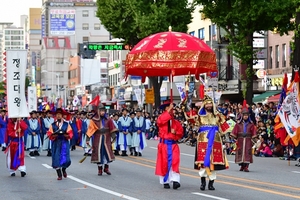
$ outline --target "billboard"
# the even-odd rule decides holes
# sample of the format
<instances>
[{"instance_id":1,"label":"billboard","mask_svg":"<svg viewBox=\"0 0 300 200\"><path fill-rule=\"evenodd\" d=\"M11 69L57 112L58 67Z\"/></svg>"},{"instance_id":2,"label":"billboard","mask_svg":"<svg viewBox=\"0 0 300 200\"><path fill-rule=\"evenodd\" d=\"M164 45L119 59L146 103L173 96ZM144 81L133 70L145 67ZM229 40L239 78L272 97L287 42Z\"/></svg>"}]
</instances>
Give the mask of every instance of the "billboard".
<instances>
[{"instance_id":1,"label":"billboard","mask_svg":"<svg viewBox=\"0 0 300 200\"><path fill-rule=\"evenodd\" d=\"M76 11L75 10L67 9L54 9L50 10L50 17L49 15L50 23L50 34L53 35L67 36L71 35L75 35L75 15Z\"/></svg>"},{"instance_id":2,"label":"billboard","mask_svg":"<svg viewBox=\"0 0 300 200\"><path fill-rule=\"evenodd\" d=\"M40 30L41 28L41 8L29 8L29 29L32 30Z\"/></svg>"}]
</instances>

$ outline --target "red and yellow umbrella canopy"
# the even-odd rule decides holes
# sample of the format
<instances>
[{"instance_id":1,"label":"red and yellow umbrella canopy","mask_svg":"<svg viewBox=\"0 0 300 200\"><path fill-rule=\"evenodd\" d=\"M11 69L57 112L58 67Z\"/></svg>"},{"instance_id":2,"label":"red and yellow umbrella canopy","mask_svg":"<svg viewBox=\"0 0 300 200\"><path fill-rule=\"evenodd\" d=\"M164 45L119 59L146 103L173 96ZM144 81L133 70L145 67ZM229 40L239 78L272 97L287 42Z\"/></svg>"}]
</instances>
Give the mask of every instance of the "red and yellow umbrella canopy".
<instances>
[{"instance_id":1,"label":"red and yellow umbrella canopy","mask_svg":"<svg viewBox=\"0 0 300 200\"><path fill-rule=\"evenodd\" d=\"M145 77L148 76L174 76L191 74L195 74L197 79L201 73L217 71L215 52L203 41L195 37L188 34L177 32L168 31L154 34L141 40L131 51L127 56L126 60L125 69L126 75L132 75Z\"/></svg>"}]
</instances>

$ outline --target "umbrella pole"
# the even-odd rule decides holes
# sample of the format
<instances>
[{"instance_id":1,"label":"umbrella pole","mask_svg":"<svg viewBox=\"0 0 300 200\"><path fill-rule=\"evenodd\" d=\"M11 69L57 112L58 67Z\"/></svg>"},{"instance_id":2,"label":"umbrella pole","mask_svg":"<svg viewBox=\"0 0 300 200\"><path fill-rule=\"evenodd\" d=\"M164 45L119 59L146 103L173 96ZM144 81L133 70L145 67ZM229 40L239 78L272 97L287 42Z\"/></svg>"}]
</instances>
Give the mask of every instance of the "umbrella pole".
<instances>
[{"instance_id":1,"label":"umbrella pole","mask_svg":"<svg viewBox=\"0 0 300 200\"><path fill-rule=\"evenodd\" d=\"M171 72L170 77L170 85L171 83L170 88L170 99L173 104L173 77Z\"/></svg>"}]
</instances>

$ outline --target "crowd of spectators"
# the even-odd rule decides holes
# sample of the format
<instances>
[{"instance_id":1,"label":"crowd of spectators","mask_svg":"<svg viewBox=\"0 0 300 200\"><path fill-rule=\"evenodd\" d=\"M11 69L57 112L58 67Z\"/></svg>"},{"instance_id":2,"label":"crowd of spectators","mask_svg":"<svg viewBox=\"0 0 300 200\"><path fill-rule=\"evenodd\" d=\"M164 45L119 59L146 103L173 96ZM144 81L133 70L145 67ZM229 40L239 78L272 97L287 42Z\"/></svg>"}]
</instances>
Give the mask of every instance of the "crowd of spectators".
<instances>
[{"instance_id":1,"label":"crowd of spectators","mask_svg":"<svg viewBox=\"0 0 300 200\"><path fill-rule=\"evenodd\" d=\"M256 124L257 130L257 137L252 140L253 144L253 153L255 156L268 157L280 157L284 159L296 159L300 156L298 150L294 147L290 145L286 146L280 143L280 140L276 136L274 132L275 119L277 110L277 105L272 102L271 103L265 104L259 103L251 105L247 105L250 114L250 118L252 122ZM194 124L187 121L185 115L183 111L180 107L176 106L173 111L176 119L180 121L184 129L184 135L182 139L177 142L184 143L192 147L196 145L198 131L198 127ZM241 119L241 113L243 108L242 103L224 103L217 106L218 111L223 114L226 118L231 130L232 130L237 120ZM162 111L160 110L154 109L151 117L149 112L142 112L146 119L146 127L147 131L146 136L148 140L158 140L158 129L156 123L157 118ZM224 144L226 147L227 154L235 154L236 148L236 141L230 137L230 132L224 135ZM130 115L134 118L134 111L132 108L130 111ZM197 108L193 108L197 113Z\"/></svg>"}]
</instances>

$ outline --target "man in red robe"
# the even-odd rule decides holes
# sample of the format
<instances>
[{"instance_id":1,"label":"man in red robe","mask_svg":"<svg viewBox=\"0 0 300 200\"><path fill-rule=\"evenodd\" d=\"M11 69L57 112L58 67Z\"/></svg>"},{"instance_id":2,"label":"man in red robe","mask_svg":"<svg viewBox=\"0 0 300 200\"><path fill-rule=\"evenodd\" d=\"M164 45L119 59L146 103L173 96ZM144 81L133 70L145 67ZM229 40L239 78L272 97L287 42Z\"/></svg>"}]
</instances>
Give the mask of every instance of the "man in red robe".
<instances>
[{"instance_id":1,"label":"man in red robe","mask_svg":"<svg viewBox=\"0 0 300 200\"><path fill-rule=\"evenodd\" d=\"M254 162L253 161L252 148L253 145L251 140L257 137L256 132L256 128L254 124L251 121L249 117L249 109L245 107L244 107L242 111L242 119L236 123L236 124L231 134L236 140L237 138L237 149L235 157L235 163L239 164L240 166L240 171L249 172L249 164Z\"/></svg>"},{"instance_id":2,"label":"man in red robe","mask_svg":"<svg viewBox=\"0 0 300 200\"><path fill-rule=\"evenodd\" d=\"M8 124L7 129L7 133L10 140L9 139L10 142L5 152L6 154L6 158L7 166L9 170L11 176L15 176L16 169L17 170L21 171L21 177L24 177L26 174L26 169L24 155L24 142L23 140L24 132L27 128L26 124L23 120L15 118L10 118Z\"/></svg>"},{"instance_id":3,"label":"man in red robe","mask_svg":"<svg viewBox=\"0 0 300 200\"><path fill-rule=\"evenodd\" d=\"M161 185L162 183L165 189L170 189L170 182L173 182L173 189L176 189L180 187L180 175L179 173L180 155L179 145L178 147L177 141L182 138L183 134L183 129L180 122L174 119L173 110L174 104L168 101L159 107L165 111L159 116L157 120L157 124L159 129L159 133L160 141L158 145L158 151L157 156L156 169L155 174L159 176Z\"/></svg>"},{"instance_id":4,"label":"man in red robe","mask_svg":"<svg viewBox=\"0 0 300 200\"><path fill-rule=\"evenodd\" d=\"M118 131L114 124L112 120L106 116L106 110L103 104L98 105L98 113L91 119L86 135L88 136L86 142L88 146L89 144L90 138L93 137L92 148L91 163L97 164L98 166L98 176L101 176L103 172L103 164L104 166L104 171L107 175L111 175L111 172L109 170L109 163L114 161L115 158L112 149L112 138L115 138L115 132L117 132Z\"/></svg>"}]
</instances>

